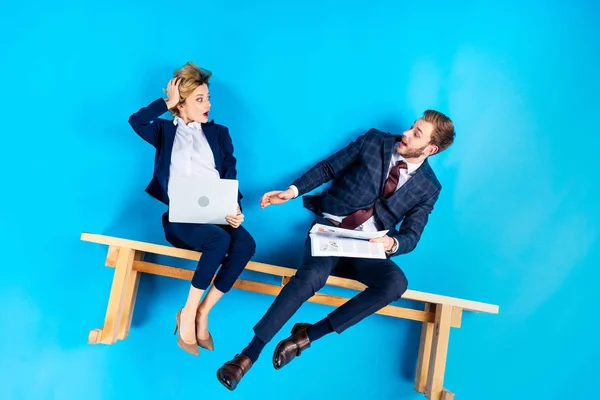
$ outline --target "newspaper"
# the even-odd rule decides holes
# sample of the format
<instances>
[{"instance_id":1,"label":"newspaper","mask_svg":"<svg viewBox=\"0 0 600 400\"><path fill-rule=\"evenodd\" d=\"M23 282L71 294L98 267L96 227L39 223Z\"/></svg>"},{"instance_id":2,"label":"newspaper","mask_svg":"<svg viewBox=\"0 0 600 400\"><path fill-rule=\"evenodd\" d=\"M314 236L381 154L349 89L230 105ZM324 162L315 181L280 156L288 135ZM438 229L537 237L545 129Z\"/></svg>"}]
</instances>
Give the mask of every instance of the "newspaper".
<instances>
[{"instance_id":1,"label":"newspaper","mask_svg":"<svg viewBox=\"0 0 600 400\"><path fill-rule=\"evenodd\" d=\"M382 237L387 234L388 230L373 232L364 232L340 228L319 224L315 224L310 232L311 244L311 255L317 257L325 257L329 256L344 257L362 258L385 259L386 257L383 243L370 243L369 239Z\"/></svg>"}]
</instances>

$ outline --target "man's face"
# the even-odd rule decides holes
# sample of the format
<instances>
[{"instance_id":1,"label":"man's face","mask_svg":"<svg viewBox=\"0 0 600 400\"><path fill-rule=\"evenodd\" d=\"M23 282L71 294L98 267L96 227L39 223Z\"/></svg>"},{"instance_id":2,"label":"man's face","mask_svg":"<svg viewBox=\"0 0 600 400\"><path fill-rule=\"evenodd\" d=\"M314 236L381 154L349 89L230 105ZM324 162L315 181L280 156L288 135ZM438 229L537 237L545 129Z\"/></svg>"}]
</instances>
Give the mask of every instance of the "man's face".
<instances>
[{"instance_id":1,"label":"man's face","mask_svg":"<svg viewBox=\"0 0 600 400\"><path fill-rule=\"evenodd\" d=\"M424 157L434 154L438 150L437 146L430 143L434 128L433 124L418 118L410 128L403 133L400 144L397 149L398 153L403 157L407 159Z\"/></svg>"}]
</instances>

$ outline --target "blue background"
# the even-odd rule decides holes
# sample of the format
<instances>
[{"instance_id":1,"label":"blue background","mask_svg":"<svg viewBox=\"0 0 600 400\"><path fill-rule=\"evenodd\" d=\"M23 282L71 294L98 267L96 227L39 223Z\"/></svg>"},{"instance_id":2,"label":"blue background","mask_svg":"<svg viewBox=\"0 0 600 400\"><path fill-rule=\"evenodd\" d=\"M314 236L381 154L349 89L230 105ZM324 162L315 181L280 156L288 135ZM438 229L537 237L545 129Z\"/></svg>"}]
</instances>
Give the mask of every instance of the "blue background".
<instances>
[{"instance_id":1,"label":"blue background","mask_svg":"<svg viewBox=\"0 0 600 400\"><path fill-rule=\"evenodd\" d=\"M2 174L2 274L0 280L0 388L5 399L53 399L208 398L271 399L290 398L420 399L412 389L420 323L374 315L341 335L328 335L286 369L274 372L269 360L275 341L233 394L216 382L215 370L250 341L252 327L274 298L233 289L214 310L209 324L217 349L195 358L179 350L171 333L175 313L185 300L188 282L143 275L130 339L111 346L86 344L89 329L102 326L113 271L103 267L106 247L79 241L82 230L165 244L159 218L165 208L143 191L152 174L153 152L127 125L128 115L160 96L173 70L190 60L212 70L213 119L230 128L238 159L247 226L258 242L255 260L297 268L311 214L297 201L260 211L257 200L264 191L283 188L302 172L370 128L401 132L426 108L435 108L453 117L458 135L454 147L430 160L445 188L416 251L395 259L408 275L410 288L501 305L499 315L465 314L462 329L452 331L445 385L462 399L578 399L598 397L591 379L599 373L600 347L592 334L598 330L599 233L597 155L600 31L596 24L600 9L596 2L473 1L381 2L335 1L271 2L177 2L107 0L103 1L13 2L3 4L0 18L3 127L0 163ZM330 311L329 306L306 304L291 321L317 321Z\"/></svg>"}]
</instances>

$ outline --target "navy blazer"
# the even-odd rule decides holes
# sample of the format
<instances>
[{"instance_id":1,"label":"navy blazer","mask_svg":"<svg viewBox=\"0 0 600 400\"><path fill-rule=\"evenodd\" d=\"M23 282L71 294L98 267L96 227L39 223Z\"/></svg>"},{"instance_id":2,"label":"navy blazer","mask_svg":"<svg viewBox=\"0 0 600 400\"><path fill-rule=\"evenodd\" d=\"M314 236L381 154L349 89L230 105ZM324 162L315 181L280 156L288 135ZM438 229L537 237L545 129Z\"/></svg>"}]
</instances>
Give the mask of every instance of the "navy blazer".
<instances>
[{"instance_id":1,"label":"navy blazer","mask_svg":"<svg viewBox=\"0 0 600 400\"><path fill-rule=\"evenodd\" d=\"M319 215L323 212L335 215L348 215L358 210L374 207L374 215L379 228L389 230L388 235L397 239L399 245L397 250L393 255L405 254L413 250L417 244L441 191L441 185L427 161L420 166L409 180L387 199L382 197L389 166L396 142L402 137L371 129L343 149L317 164L291 184L297 187L300 195L305 194L333 179L332 187L317 196L304 196L304 206ZM399 230L395 227L401 222Z\"/></svg>"},{"instance_id":2,"label":"navy blazer","mask_svg":"<svg viewBox=\"0 0 600 400\"><path fill-rule=\"evenodd\" d=\"M170 170L171 157L176 131L174 121L158 118L169 110L164 99L159 98L147 106L132 114L129 118L129 123L137 134L156 149L153 176L146 189L147 193L165 204L169 205L167 186ZM236 179L237 175L236 165L237 161L233 154L234 149L230 135L227 127L212 122L202 123L202 129L207 139L213 154L216 168L220 174L221 179ZM238 202L241 208L242 193L238 191Z\"/></svg>"}]
</instances>

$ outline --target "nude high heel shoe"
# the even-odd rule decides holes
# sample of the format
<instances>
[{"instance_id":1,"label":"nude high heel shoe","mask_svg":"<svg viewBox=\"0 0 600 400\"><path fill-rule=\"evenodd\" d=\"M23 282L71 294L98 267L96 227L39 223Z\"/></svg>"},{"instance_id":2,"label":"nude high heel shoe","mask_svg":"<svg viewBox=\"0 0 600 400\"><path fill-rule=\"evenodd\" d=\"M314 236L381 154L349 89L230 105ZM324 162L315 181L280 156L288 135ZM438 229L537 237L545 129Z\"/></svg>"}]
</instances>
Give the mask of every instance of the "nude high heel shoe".
<instances>
[{"instance_id":1,"label":"nude high heel shoe","mask_svg":"<svg viewBox=\"0 0 600 400\"><path fill-rule=\"evenodd\" d=\"M193 355L198 356L199 354L199 350L197 346L198 345L197 343L191 344L187 343L183 340L181 336L181 332L179 332L179 334L177 338L177 343L181 349L182 348L185 351ZM176 326L174 331L174 335L177 334L177 330L179 329L180 323L181 310L177 312L176 317Z\"/></svg>"},{"instance_id":2,"label":"nude high heel shoe","mask_svg":"<svg viewBox=\"0 0 600 400\"><path fill-rule=\"evenodd\" d=\"M200 310L199 307L197 312L196 319L196 337L198 346L199 346L207 350L212 351L214 350L214 344L213 339L209 331L209 338L207 339L200 339L198 335L199 330L198 327L198 323L200 314Z\"/></svg>"}]
</instances>

